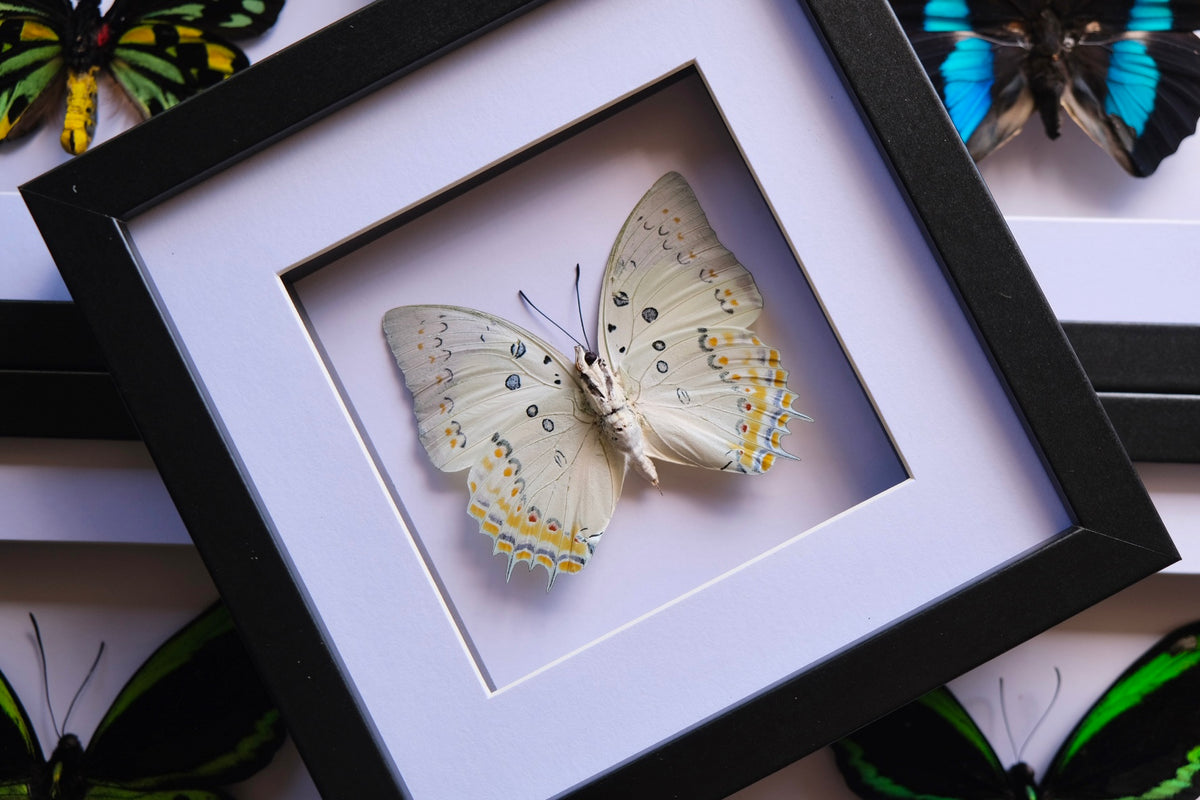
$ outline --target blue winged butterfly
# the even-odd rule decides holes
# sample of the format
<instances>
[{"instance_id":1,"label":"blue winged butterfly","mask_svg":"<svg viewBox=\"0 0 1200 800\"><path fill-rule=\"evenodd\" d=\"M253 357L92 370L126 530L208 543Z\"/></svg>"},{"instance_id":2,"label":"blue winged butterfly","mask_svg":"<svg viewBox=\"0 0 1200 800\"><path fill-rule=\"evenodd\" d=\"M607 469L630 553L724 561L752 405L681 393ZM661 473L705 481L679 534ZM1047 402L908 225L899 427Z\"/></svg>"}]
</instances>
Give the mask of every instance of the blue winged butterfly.
<instances>
[{"instance_id":1,"label":"blue winged butterfly","mask_svg":"<svg viewBox=\"0 0 1200 800\"><path fill-rule=\"evenodd\" d=\"M1050 139L1059 136L1061 107L1130 174L1146 177L1194 131L1200 112L1200 39L1192 32L1200 26L1200 0L889 0L971 155L978 161L1010 139L1035 112Z\"/></svg>"},{"instance_id":2,"label":"blue winged butterfly","mask_svg":"<svg viewBox=\"0 0 1200 800\"><path fill-rule=\"evenodd\" d=\"M849 787L864 800L1191 800L1200 794L1200 620L1169 633L1126 669L1087 711L1058 749L1041 781L1037 781L1031 768L1022 762L1006 770L973 719L947 688L941 687L832 745L838 766Z\"/></svg>"},{"instance_id":3,"label":"blue winged butterfly","mask_svg":"<svg viewBox=\"0 0 1200 800\"><path fill-rule=\"evenodd\" d=\"M64 733L47 760L43 753L32 723L9 681L0 672L0 798L27 800L229 800L225 785L245 780L269 762L286 737L278 710L262 685L224 605L215 604L172 636L142 664L121 690L84 747L76 735Z\"/></svg>"},{"instance_id":4,"label":"blue winged butterfly","mask_svg":"<svg viewBox=\"0 0 1200 800\"><path fill-rule=\"evenodd\" d=\"M66 110L61 138L63 149L75 156L84 152L92 142L95 125L98 75L109 73L145 119L168 108L249 65L247 57L230 39L260 35L274 24L285 0L115 0L102 16L99 0L81 0L73 7L70 0L0 0L0 141L14 139L32 130L45 114L65 98Z\"/></svg>"}]
</instances>

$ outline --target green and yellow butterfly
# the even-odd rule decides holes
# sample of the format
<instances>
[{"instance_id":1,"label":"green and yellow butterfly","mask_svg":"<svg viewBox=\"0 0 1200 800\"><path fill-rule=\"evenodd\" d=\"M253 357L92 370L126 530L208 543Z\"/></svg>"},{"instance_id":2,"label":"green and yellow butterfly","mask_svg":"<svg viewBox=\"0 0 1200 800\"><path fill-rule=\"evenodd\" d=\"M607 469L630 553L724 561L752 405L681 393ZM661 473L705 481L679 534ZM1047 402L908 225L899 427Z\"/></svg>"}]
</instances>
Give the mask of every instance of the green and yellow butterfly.
<instances>
[{"instance_id":1,"label":"green and yellow butterfly","mask_svg":"<svg viewBox=\"0 0 1200 800\"><path fill-rule=\"evenodd\" d=\"M81 0L73 8L69 0L0 0L0 141L15 138L31 130L66 88L66 113L61 140L63 148L73 156L83 153L93 140L98 76L102 70L112 75L144 117L161 112L250 64L244 53L227 39L260 35L274 24L285 0L116 0L102 17L99 0Z\"/></svg>"},{"instance_id":2,"label":"green and yellow butterfly","mask_svg":"<svg viewBox=\"0 0 1200 800\"><path fill-rule=\"evenodd\" d=\"M120 691L84 749L75 734L62 735L48 762L44 757L30 719L6 678L0 673L0 798L27 800L227 800L231 796L220 787L246 779L267 764L286 737L280 715L260 681L223 605L214 605L174 635L147 659Z\"/></svg>"},{"instance_id":3,"label":"green and yellow butterfly","mask_svg":"<svg viewBox=\"0 0 1200 800\"><path fill-rule=\"evenodd\" d=\"M1200 621L1169 633L1133 664L1103 693L1063 742L1041 781L1036 781L1031 767L1021 762L1006 770L973 719L948 689L942 687L833 744L838 766L849 787L863 800L1194 800L1200 793Z\"/></svg>"}]
</instances>

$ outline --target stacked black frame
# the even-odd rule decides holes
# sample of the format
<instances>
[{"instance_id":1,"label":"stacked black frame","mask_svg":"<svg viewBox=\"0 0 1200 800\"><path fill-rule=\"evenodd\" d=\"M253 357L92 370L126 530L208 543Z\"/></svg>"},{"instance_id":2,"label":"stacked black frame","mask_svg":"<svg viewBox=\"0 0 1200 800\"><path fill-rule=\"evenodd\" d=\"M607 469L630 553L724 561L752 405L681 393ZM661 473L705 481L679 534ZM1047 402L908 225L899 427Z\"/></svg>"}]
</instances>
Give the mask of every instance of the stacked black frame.
<instances>
[{"instance_id":1,"label":"stacked black frame","mask_svg":"<svg viewBox=\"0 0 1200 800\"><path fill-rule=\"evenodd\" d=\"M571 797L654 796L722 797L1175 560L1177 555L1082 370L883 0L807 0L806 7L960 300L1074 515L1075 523L1028 554L819 664L571 790ZM187 526L278 698L315 781L327 797L404 796L406 791L322 637L321 629L276 545L232 452L142 279L124 223L187 188L539 4L499 0L435 3L382 0L213 90L21 188L28 204L98 343ZM303 95L282 90L304 85Z\"/></svg>"}]
</instances>

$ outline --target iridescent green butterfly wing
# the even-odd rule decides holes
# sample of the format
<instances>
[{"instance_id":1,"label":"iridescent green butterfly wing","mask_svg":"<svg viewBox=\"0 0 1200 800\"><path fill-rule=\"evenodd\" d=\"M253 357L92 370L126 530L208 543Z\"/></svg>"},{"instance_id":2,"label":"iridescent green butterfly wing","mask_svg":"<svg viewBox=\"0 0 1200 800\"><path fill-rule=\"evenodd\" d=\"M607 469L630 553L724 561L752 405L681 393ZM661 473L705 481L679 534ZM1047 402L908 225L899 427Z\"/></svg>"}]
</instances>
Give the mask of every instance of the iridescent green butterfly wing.
<instances>
[{"instance_id":1,"label":"iridescent green butterfly wing","mask_svg":"<svg viewBox=\"0 0 1200 800\"><path fill-rule=\"evenodd\" d=\"M53 88L60 86L65 70L65 37L72 10L67 0L0 0L0 141L17 137L32 129L49 103L60 93Z\"/></svg>"},{"instance_id":2,"label":"iridescent green butterfly wing","mask_svg":"<svg viewBox=\"0 0 1200 800\"><path fill-rule=\"evenodd\" d=\"M0 672L0 775L0 798L31 798L39 796L34 793L34 786L41 783L46 764L40 745L34 733L32 724L20 701L5 677Z\"/></svg>"},{"instance_id":3,"label":"iridescent green butterfly wing","mask_svg":"<svg viewBox=\"0 0 1200 800\"><path fill-rule=\"evenodd\" d=\"M1079 800L1192 800L1200 791L1200 621L1171 632L1129 667L1101 696L1063 743L1039 786L1034 784L1032 772L1025 764L1017 764L1006 773L981 732L949 690L942 687L836 743L833 747L838 766L851 789L867 800L912 800L1001 798Z\"/></svg>"},{"instance_id":4,"label":"iridescent green butterfly wing","mask_svg":"<svg viewBox=\"0 0 1200 800\"><path fill-rule=\"evenodd\" d=\"M84 152L93 140L98 74L108 70L145 117L151 116L232 75L249 64L245 54L229 40L263 34L276 20L285 0L116 0L102 17L99 10L100 0L82 0L73 8L67 0L0 0L0 140L16 137L32 128L38 117L65 84L66 108L62 138L63 149L75 155Z\"/></svg>"},{"instance_id":5,"label":"iridescent green butterfly wing","mask_svg":"<svg viewBox=\"0 0 1200 800\"><path fill-rule=\"evenodd\" d=\"M286 735L278 712L262 685L223 605L214 605L164 643L131 677L99 724L85 750L73 734L63 735L48 762L44 760L28 717L8 683L0 675L0 797L39 800L221 800L231 796L220 787L246 779L268 763Z\"/></svg>"}]
</instances>

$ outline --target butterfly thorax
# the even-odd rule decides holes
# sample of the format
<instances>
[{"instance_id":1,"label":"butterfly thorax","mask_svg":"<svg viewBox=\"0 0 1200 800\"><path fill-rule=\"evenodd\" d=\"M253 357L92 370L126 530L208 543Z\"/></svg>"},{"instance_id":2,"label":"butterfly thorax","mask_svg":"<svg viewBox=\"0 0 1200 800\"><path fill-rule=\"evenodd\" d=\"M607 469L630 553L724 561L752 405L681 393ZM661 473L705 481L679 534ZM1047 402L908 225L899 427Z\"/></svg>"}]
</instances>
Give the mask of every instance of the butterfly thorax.
<instances>
[{"instance_id":1,"label":"butterfly thorax","mask_svg":"<svg viewBox=\"0 0 1200 800\"><path fill-rule=\"evenodd\" d=\"M48 761L42 766L31 787L31 797L36 800L82 800L87 788L83 775L82 765L84 752L79 739L73 734L67 734L62 736Z\"/></svg>"},{"instance_id":2,"label":"butterfly thorax","mask_svg":"<svg viewBox=\"0 0 1200 800\"><path fill-rule=\"evenodd\" d=\"M1022 761L1013 765L1007 772L1013 799L1019 800L1040 800L1034 773L1031 767Z\"/></svg>"},{"instance_id":3,"label":"butterfly thorax","mask_svg":"<svg viewBox=\"0 0 1200 800\"><path fill-rule=\"evenodd\" d=\"M1031 20L1027 31L1029 51L1024 67L1034 102L1048 137L1055 140L1060 134L1059 104L1069 81L1066 59L1076 40L1065 28L1064 22L1052 8L1047 7Z\"/></svg>"},{"instance_id":4,"label":"butterfly thorax","mask_svg":"<svg viewBox=\"0 0 1200 800\"><path fill-rule=\"evenodd\" d=\"M100 0L80 0L69 18L67 34L68 45L64 51L68 68L75 73L83 73L95 67L102 66L109 54L108 42L103 40L109 35L109 26L102 24L99 6Z\"/></svg>"},{"instance_id":5,"label":"butterfly thorax","mask_svg":"<svg viewBox=\"0 0 1200 800\"><path fill-rule=\"evenodd\" d=\"M627 461L654 486L658 487L658 476L654 465L645 452L646 447L641 423L634 407L630 402L618 377L604 359L576 345L575 352L575 365L584 389L583 393L592 411L596 414L603 439L626 456Z\"/></svg>"}]
</instances>

